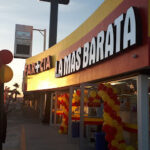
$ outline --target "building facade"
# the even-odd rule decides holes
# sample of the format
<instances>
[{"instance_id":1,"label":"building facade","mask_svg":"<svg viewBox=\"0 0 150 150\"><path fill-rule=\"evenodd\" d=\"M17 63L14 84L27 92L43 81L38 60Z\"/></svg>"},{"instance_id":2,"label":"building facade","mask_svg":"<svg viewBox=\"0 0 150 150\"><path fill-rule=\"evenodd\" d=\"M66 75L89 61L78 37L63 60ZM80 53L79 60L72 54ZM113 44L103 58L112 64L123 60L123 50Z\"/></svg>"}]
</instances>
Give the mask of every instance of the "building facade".
<instances>
[{"instance_id":1,"label":"building facade","mask_svg":"<svg viewBox=\"0 0 150 150\"><path fill-rule=\"evenodd\" d=\"M95 140L96 133L103 131L105 133L106 145L111 149L128 149L149 150L149 113L150 67L150 0L144 0L143 1L137 0L129 1L131 0L106 0L80 27L63 40L57 44L42 53L27 59L24 72L25 72L24 83L24 93L34 104L34 108L41 100L40 109L40 115L43 120L48 120L52 124L59 127L59 133L68 133L68 136L73 137L77 137L80 135L80 142L81 148L86 143L92 147ZM73 132L78 130L79 134ZM45 118L42 118L43 114ZM34 96L38 94L39 96Z\"/></svg>"}]
</instances>

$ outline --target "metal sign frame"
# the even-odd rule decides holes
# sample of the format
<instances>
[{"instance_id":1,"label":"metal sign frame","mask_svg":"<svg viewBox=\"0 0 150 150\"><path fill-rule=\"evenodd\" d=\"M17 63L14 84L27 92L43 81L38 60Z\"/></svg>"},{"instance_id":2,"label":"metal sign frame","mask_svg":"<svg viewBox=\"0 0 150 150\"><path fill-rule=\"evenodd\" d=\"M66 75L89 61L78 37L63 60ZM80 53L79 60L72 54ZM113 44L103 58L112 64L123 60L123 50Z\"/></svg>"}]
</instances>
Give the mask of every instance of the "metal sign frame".
<instances>
[{"instance_id":1,"label":"metal sign frame","mask_svg":"<svg viewBox=\"0 0 150 150\"><path fill-rule=\"evenodd\" d=\"M69 0L58 0L58 3L61 4L65 4L65 5L69 4ZM55 0L39 0L42 1L49 2L53 2Z\"/></svg>"}]
</instances>

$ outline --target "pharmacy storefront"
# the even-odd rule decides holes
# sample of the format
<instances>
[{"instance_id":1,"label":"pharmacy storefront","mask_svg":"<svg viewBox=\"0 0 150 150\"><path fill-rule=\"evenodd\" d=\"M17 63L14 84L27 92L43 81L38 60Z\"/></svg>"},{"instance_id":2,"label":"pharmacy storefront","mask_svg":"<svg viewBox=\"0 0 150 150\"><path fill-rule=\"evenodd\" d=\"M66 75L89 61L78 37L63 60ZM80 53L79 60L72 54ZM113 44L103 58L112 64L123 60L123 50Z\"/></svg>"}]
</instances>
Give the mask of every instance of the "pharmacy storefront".
<instances>
[{"instance_id":1,"label":"pharmacy storefront","mask_svg":"<svg viewBox=\"0 0 150 150\"><path fill-rule=\"evenodd\" d=\"M150 114L149 107L150 95L149 97L150 87L150 18L148 11L150 7L150 2L147 0L142 1L138 0L125 0L106 0L80 27L62 41L40 54L27 59L24 72L25 72L24 83L25 91L25 95L28 95L28 99L32 99L33 104L39 103L40 116L47 114L50 124L58 127L59 134L66 134L73 139L78 139L81 149L88 148L116 150L149 150L149 129L150 125L149 120ZM40 96L32 96L37 94Z\"/></svg>"}]
</instances>

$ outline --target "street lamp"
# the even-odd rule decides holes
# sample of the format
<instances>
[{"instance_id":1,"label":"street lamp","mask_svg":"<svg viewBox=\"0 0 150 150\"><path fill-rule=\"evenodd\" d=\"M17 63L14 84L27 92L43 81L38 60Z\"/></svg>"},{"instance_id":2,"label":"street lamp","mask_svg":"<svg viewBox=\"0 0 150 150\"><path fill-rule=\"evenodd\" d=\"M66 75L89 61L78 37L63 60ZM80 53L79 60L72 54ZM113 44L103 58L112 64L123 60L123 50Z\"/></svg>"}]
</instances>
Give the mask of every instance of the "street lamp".
<instances>
[{"instance_id":1,"label":"street lamp","mask_svg":"<svg viewBox=\"0 0 150 150\"><path fill-rule=\"evenodd\" d=\"M39 1L50 2L51 4L50 18L49 29L49 48L55 44L56 44L57 38L57 28L58 12L58 4L63 4L67 5L69 2L69 0L41 0Z\"/></svg>"},{"instance_id":2,"label":"street lamp","mask_svg":"<svg viewBox=\"0 0 150 150\"><path fill-rule=\"evenodd\" d=\"M43 43L43 51L47 50L46 49L46 29L40 30L42 29L34 29L34 28L31 30L39 31L44 38Z\"/></svg>"},{"instance_id":3,"label":"street lamp","mask_svg":"<svg viewBox=\"0 0 150 150\"><path fill-rule=\"evenodd\" d=\"M0 150L4 149L3 148L3 145L1 145L5 142L6 136L5 137L6 133L6 121L7 123L6 114L6 108L4 108L4 83L8 82L12 79L13 75L13 72L10 67L9 67L5 64L9 64L13 59L13 53L12 55L11 51L5 49L0 51Z\"/></svg>"}]
</instances>

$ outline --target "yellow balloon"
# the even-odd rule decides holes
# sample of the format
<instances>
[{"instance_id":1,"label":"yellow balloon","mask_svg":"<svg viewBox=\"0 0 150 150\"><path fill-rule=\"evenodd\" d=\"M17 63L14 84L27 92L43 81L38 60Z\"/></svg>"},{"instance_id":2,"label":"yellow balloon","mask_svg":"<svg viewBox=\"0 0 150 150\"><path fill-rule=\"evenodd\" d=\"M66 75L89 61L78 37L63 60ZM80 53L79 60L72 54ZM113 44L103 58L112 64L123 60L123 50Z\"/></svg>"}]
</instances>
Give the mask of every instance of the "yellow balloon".
<instances>
[{"instance_id":1,"label":"yellow balloon","mask_svg":"<svg viewBox=\"0 0 150 150\"><path fill-rule=\"evenodd\" d=\"M108 83L104 85L107 86L105 87L112 88L111 84L109 83Z\"/></svg>"},{"instance_id":2,"label":"yellow balloon","mask_svg":"<svg viewBox=\"0 0 150 150\"><path fill-rule=\"evenodd\" d=\"M98 93L97 93L99 97L103 97L102 96L104 92L105 91L100 91L102 90L98 91Z\"/></svg>"},{"instance_id":3,"label":"yellow balloon","mask_svg":"<svg viewBox=\"0 0 150 150\"><path fill-rule=\"evenodd\" d=\"M111 143L113 146L118 147L119 147L119 143L115 140L114 139Z\"/></svg>"},{"instance_id":4,"label":"yellow balloon","mask_svg":"<svg viewBox=\"0 0 150 150\"><path fill-rule=\"evenodd\" d=\"M112 88L114 93L117 94L118 92L116 88Z\"/></svg>"},{"instance_id":5,"label":"yellow balloon","mask_svg":"<svg viewBox=\"0 0 150 150\"><path fill-rule=\"evenodd\" d=\"M73 103L77 102L76 101L73 97L72 102Z\"/></svg>"},{"instance_id":6,"label":"yellow balloon","mask_svg":"<svg viewBox=\"0 0 150 150\"><path fill-rule=\"evenodd\" d=\"M99 100L95 99L94 98L93 103L99 102Z\"/></svg>"},{"instance_id":7,"label":"yellow balloon","mask_svg":"<svg viewBox=\"0 0 150 150\"><path fill-rule=\"evenodd\" d=\"M84 102L88 102L88 98L86 97L84 97Z\"/></svg>"},{"instance_id":8,"label":"yellow balloon","mask_svg":"<svg viewBox=\"0 0 150 150\"><path fill-rule=\"evenodd\" d=\"M67 128L64 128L64 133L66 134L68 132Z\"/></svg>"},{"instance_id":9,"label":"yellow balloon","mask_svg":"<svg viewBox=\"0 0 150 150\"><path fill-rule=\"evenodd\" d=\"M118 111L118 115L120 116L119 112L120 110L120 106L116 105L114 105L114 110Z\"/></svg>"},{"instance_id":10,"label":"yellow balloon","mask_svg":"<svg viewBox=\"0 0 150 150\"><path fill-rule=\"evenodd\" d=\"M116 140L119 141L123 139L123 137L122 133L117 133L117 135L115 137Z\"/></svg>"},{"instance_id":11,"label":"yellow balloon","mask_svg":"<svg viewBox=\"0 0 150 150\"><path fill-rule=\"evenodd\" d=\"M61 97L58 97L58 100L61 101Z\"/></svg>"},{"instance_id":12,"label":"yellow balloon","mask_svg":"<svg viewBox=\"0 0 150 150\"><path fill-rule=\"evenodd\" d=\"M61 134L62 134L62 130L59 130L58 133Z\"/></svg>"},{"instance_id":13,"label":"yellow balloon","mask_svg":"<svg viewBox=\"0 0 150 150\"><path fill-rule=\"evenodd\" d=\"M74 98L76 95L76 93L74 93L73 96Z\"/></svg>"},{"instance_id":14,"label":"yellow balloon","mask_svg":"<svg viewBox=\"0 0 150 150\"><path fill-rule=\"evenodd\" d=\"M110 107L111 106L113 109L115 105L114 104L114 103L112 99L108 99L108 101L107 101Z\"/></svg>"},{"instance_id":15,"label":"yellow balloon","mask_svg":"<svg viewBox=\"0 0 150 150\"><path fill-rule=\"evenodd\" d=\"M3 83L9 82L12 78L13 76L13 72L11 68L7 65L2 65L0 68L0 82Z\"/></svg>"},{"instance_id":16,"label":"yellow balloon","mask_svg":"<svg viewBox=\"0 0 150 150\"><path fill-rule=\"evenodd\" d=\"M103 101L108 101L109 97L107 94L108 93L103 93L102 97Z\"/></svg>"},{"instance_id":17,"label":"yellow balloon","mask_svg":"<svg viewBox=\"0 0 150 150\"><path fill-rule=\"evenodd\" d=\"M96 91L92 90L91 92L90 90L90 96L92 97L96 97Z\"/></svg>"},{"instance_id":18,"label":"yellow balloon","mask_svg":"<svg viewBox=\"0 0 150 150\"><path fill-rule=\"evenodd\" d=\"M80 101L80 97L77 95L75 95L74 99L75 97L76 101Z\"/></svg>"},{"instance_id":19,"label":"yellow balloon","mask_svg":"<svg viewBox=\"0 0 150 150\"><path fill-rule=\"evenodd\" d=\"M126 148L126 147L125 143L121 143L120 145L119 143L119 147L121 150L125 150Z\"/></svg>"},{"instance_id":20,"label":"yellow balloon","mask_svg":"<svg viewBox=\"0 0 150 150\"><path fill-rule=\"evenodd\" d=\"M132 146L127 146L126 150L134 150L136 149Z\"/></svg>"}]
</instances>

